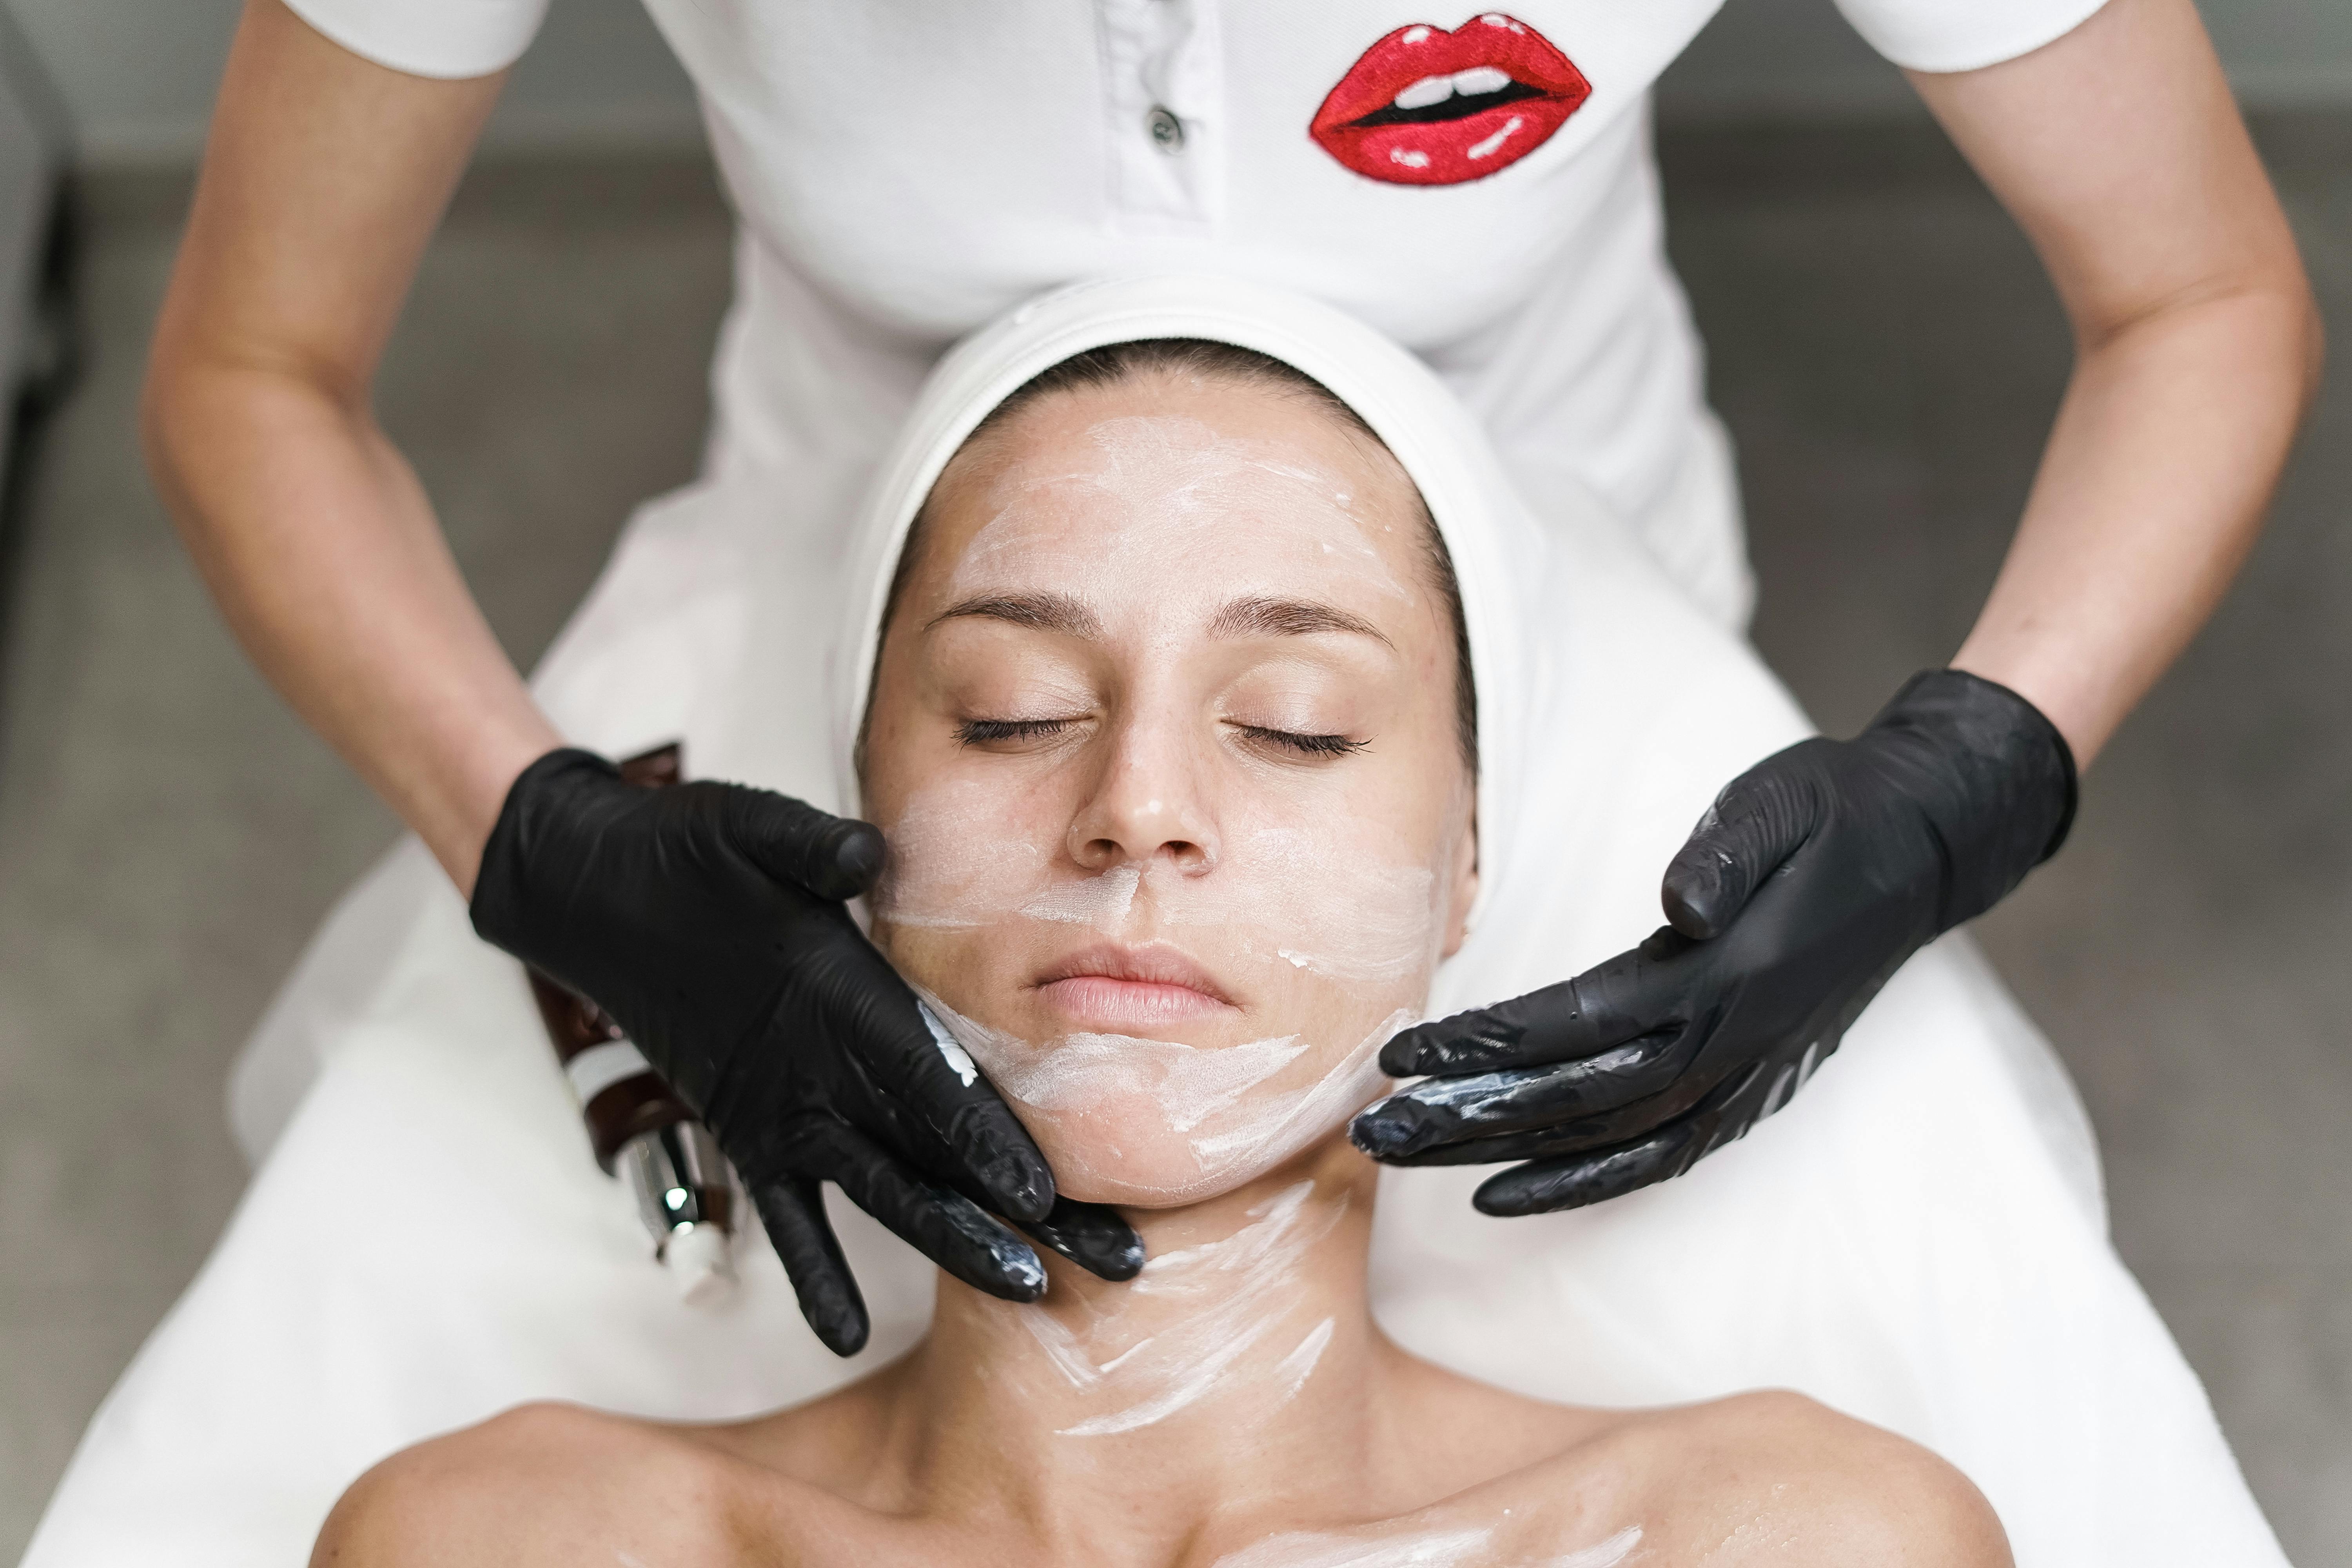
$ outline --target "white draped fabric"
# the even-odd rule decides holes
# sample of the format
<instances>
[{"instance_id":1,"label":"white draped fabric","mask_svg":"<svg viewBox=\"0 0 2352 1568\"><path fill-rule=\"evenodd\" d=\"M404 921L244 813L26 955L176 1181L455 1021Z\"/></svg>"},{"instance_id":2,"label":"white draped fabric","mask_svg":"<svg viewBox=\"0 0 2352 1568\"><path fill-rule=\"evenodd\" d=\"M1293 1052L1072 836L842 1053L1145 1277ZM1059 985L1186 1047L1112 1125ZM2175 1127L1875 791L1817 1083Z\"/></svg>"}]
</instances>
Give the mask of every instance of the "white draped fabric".
<instances>
[{"instance_id":1,"label":"white draped fabric","mask_svg":"<svg viewBox=\"0 0 2352 1568\"><path fill-rule=\"evenodd\" d=\"M28 1565L298 1563L340 1489L383 1455L528 1398L561 1397L665 1418L733 1418L813 1395L905 1349L929 1315L929 1266L842 1204L835 1211L877 1320L870 1349L835 1363L800 1322L782 1273L756 1237L741 1247L743 1288L715 1311L677 1303L621 1192L594 1168L515 963L473 939L457 899L415 844L401 847L339 908L251 1047L236 1091L240 1135L268 1157L213 1258L102 1407L33 1546ZM1547 1398L1643 1405L1786 1385L1911 1436L1958 1464L1992 1500L2026 1568L2282 1563L2192 1373L2108 1243L2092 1138L2063 1069L1962 936L1908 963L1790 1107L1682 1179L1583 1213L1489 1220L1468 1206L1478 1170L1385 1173L1372 1270L1380 1319L1410 1349L1465 1373ZM1461 576L1480 700L1482 895L1471 940L1440 973L1433 1013L1500 998L1559 979L1633 942L1657 923L1657 876L1717 786L1808 727L1751 650L1671 584L1652 553L1563 469L1531 510L1474 417L1415 358L1334 309L1249 283L1162 276L1077 285L1019 308L947 356L881 462L773 469L744 458L645 510L537 681L542 700L577 742L617 753L683 735L692 774L741 778L853 810L847 760L881 600L908 518L962 434L1014 384L1075 351L1136 336L1209 336L1276 354L1332 386L1385 437L1429 500Z\"/></svg>"}]
</instances>

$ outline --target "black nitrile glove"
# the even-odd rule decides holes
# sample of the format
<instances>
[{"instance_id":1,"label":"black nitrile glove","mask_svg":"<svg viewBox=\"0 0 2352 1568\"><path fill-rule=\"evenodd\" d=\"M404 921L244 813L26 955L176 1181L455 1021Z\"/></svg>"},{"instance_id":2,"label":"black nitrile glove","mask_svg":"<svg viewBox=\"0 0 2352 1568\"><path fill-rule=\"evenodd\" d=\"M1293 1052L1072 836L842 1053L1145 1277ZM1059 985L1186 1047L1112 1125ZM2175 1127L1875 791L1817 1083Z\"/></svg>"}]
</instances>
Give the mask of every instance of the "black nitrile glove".
<instances>
[{"instance_id":1,"label":"black nitrile glove","mask_svg":"<svg viewBox=\"0 0 2352 1568\"><path fill-rule=\"evenodd\" d=\"M1486 1181L1473 1201L1498 1216L1541 1213L1598 1203L1680 1173L1786 1103L1896 969L1926 942L1991 907L2063 842L2075 808L2075 767L2064 739L2035 707L2008 689L1955 669L1917 674L1853 741L1808 740L1766 759L1724 790L1665 873L1663 900L1670 922L1639 946L1560 985L1401 1033L1383 1048L1381 1065L1391 1076L1435 1075L1360 1113L1349 1132L1373 1158L1403 1165L1527 1161Z\"/></svg>"},{"instance_id":2,"label":"black nitrile glove","mask_svg":"<svg viewBox=\"0 0 2352 1568\"><path fill-rule=\"evenodd\" d=\"M568 748L543 755L515 780L487 845L470 910L477 932L601 1005L706 1124L743 1178L813 1329L839 1355L862 1348L870 1326L861 1296L823 1211L820 1183L830 1181L896 1233L969 1285L1011 1300L1036 1300L1045 1280L1034 1251L986 1213L989 1208L1105 1279L1131 1278L1143 1261L1140 1238L1110 1210L1057 1198L1045 1160L986 1080L961 1081L924 1023L912 993L856 927L843 901L864 891L882 867L885 847L877 830L765 790L712 782L640 789L601 756Z\"/></svg>"}]
</instances>

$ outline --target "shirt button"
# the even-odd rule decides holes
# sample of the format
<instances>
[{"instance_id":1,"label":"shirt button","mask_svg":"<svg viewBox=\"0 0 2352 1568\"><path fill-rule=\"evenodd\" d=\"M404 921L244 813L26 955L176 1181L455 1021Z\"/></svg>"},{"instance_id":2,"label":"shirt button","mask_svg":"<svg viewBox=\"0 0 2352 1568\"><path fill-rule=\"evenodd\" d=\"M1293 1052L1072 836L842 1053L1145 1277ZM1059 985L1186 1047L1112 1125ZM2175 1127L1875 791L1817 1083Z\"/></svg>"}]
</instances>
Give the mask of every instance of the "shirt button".
<instances>
[{"instance_id":1,"label":"shirt button","mask_svg":"<svg viewBox=\"0 0 2352 1568\"><path fill-rule=\"evenodd\" d=\"M1184 131L1181 120L1165 107L1154 105L1146 116L1146 128L1150 139L1161 152L1172 155L1181 152L1184 141Z\"/></svg>"}]
</instances>

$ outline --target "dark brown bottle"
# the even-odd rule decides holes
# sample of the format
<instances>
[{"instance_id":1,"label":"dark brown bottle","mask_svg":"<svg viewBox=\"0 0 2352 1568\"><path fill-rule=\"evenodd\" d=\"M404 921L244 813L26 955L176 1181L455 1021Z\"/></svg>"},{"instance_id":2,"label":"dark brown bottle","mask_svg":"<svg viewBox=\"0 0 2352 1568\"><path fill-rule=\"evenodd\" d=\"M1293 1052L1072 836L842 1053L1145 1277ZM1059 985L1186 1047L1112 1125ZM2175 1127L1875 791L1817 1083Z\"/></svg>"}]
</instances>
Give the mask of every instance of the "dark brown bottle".
<instances>
[{"instance_id":1,"label":"dark brown bottle","mask_svg":"<svg viewBox=\"0 0 2352 1568\"><path fill-rule=\"evenodd\" d=\"M732 1279L730 1249L740 1209L733 1174L710 1135L642 1056L616 1022L595 1005L542 973L526 966L531 990L554 1049L581 1108L593 1152L602 1169L630 1184L658 1258L677 1276L682 1298L697 1303L721 1296ZM641 787L665 787L682 780L682 747L674 742L621 762L624 781Z\"/></svg>"}]
</instances>

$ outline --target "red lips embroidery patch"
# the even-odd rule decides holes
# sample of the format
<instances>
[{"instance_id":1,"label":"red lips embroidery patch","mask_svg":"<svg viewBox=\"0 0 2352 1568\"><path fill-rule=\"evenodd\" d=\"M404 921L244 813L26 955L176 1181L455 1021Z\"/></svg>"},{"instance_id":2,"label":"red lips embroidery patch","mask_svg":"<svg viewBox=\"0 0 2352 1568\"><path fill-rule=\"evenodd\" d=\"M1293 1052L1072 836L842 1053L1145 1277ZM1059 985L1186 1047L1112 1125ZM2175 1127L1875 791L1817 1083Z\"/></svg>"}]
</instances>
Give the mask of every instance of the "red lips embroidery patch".
<instances>
[{"instance_id":1,"label":"red lips embroidery patch","mask_svg":"<svg viewBox=\"0 0 2352 1568\"><path fill-rule=\"evenodd\" d=\"M1405 184L1454 184L1482 178L1510 165L1545 142L1590 95L1591 86L1570 60L1536 29L1507 15L1489 12L1451 32L1418 23L1393 30L1368 49L1327 96L1309 126L1312 138L1344 166L1370 179Z\"/></svg>"}]
</instances>

